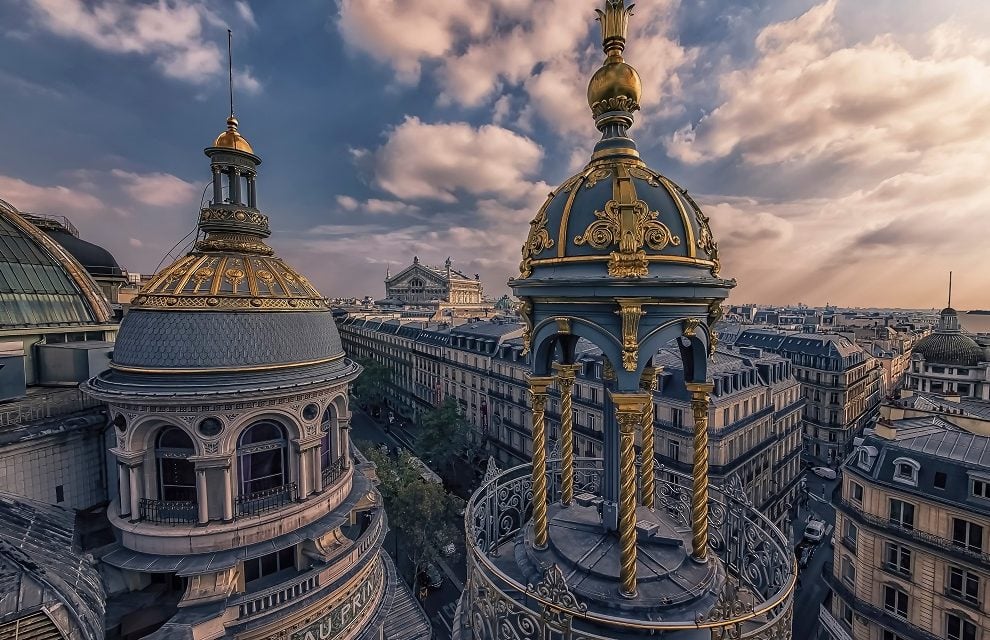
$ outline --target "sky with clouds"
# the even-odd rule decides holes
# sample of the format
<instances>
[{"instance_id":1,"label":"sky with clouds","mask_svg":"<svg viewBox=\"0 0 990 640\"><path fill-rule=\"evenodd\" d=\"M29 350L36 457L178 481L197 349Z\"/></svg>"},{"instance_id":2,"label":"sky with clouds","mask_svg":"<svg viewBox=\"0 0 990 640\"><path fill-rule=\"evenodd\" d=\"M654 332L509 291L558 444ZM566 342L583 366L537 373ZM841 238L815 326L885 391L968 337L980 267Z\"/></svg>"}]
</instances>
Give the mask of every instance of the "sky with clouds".
<instances>
[{"instance_id":1,"label":"sky with clouds","mask_svg":"<svg viewBox=\"0 0 990 640\"><path fill-rule=\"evenodd\" d=\"M465 274L480 273L490 295L506 293L532 218L550 190L584 165L598 136L585 100L587 80L602 60L593 10L601 0L294 0L290 3L231 0L15 0L0 4L0 197L23 211L69 216L85 238L108 247L127 270L149 273L192 231L210 174L202 149L222 130L227 112L226 28L234 30L236 111L244 134L262 158L258 202L273 224L271 244L329 295L382 295L385 269L403 267L415 256L438 265L449 255ZM961 309L990 307L990 1L973 0L639 0L625 56L643 77L645 95L632 132L647 163L689 190L706 211L721 248L723 274L739 281L730 301L931 308L944 304L947 271L955 271L953 304Z\"/></svg>"}]
</instances>

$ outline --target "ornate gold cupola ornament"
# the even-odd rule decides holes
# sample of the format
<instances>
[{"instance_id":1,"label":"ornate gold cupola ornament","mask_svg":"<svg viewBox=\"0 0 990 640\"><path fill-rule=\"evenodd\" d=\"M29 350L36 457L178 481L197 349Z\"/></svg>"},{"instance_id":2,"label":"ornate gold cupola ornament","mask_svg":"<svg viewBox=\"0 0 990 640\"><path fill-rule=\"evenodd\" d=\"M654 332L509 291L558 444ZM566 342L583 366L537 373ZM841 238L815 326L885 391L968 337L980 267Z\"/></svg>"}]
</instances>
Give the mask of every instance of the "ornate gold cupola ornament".
<instances>
[{"instance_id":1,"label":"ornate gold cupola ornament","mask_svg":"<svg viewBox=\"0 0 990 640\"><path fill-rule=\"evenodd\" d=\"M640 107L642 84L638 74L623 58L631 9L623 0L606 0L597 14L605 59L588 84L588 102L600 137L586 167L552 192L530 224L517 277L508 283L519 300L531 372L533 463L525 478L520 467L485 482L468 505L469 584L462 601L461 639L482 640L497 637L627 638L633 635L682 639L736 637L790 638L793 554L786 537L733 490L709 484L707 432L711 415L708 365L715 346L714 326L734 281L719 277L718 248L705 216L684 189L646 165L628 132ZM654 457L654 395L671 392L673 384L658 385L653 355L672 344L680 351L684 374L682 395L690 397L694 446L690 476L659 467ZM571 392L589 371L586 348L578 352L578 340L590 341L599 351L603 386L602 458L593 462L575 457ZM547 404L554 395L560 396L559 455L550 450ZM757 558L760 566L738 564L738 557ZM740 589L756 598L741 603ZM637 455L637 441L643 443L642 462ZM527 585L524 599L514 585ZM754 588L753 575L767 576Z\"/></svg>"},{"instance_id":2,"label":"ornate gold cupola ornament","mask_svg":"<svg viewBox=\"0 0 990 640\"><path fill-rule=\"evenodd\" d=\"M625 48L627 27L634 5L626 7L623 0L607 0L605 10L596 9L602 33L602 45L606 58L601 68L593 75L588 88L588 99L593 115L597 118L607 112L625 112L632 113L640 109L639 102L642 90L642 84L638 72L624 61L622 54Z\"/></svg>"}]
</instances>

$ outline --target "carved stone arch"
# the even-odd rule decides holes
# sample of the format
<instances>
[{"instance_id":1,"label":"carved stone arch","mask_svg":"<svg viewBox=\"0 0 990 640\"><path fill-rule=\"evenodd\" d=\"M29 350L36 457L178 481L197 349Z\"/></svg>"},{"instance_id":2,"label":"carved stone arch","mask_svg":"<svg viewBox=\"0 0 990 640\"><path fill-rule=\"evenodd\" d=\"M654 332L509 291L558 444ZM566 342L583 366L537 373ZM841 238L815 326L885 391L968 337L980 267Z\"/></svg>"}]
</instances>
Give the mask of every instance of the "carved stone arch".
<instances>
[{"instance_id":1,"label":"carved stone arch","mask_svg":"<svg viewBox=\"0 0 990 640\"><path fill-rule=\"evenodd\" d=\"M599 348L606 357L612 362L621 362L621 342L608 329L594 322L581 318L568 316L570 333L566 335L576 343L578 338L584 338ZM532 366L533 374L539 376L551 375L550 366L557 343L561 336L556 316L543 320L534 327L533 334L534 355Z\"/></svg>"},{"instance_id":2,"label":"carved stone arch","mask_svg":"<svg viewBox=\"0 0 990 640\"><path fill-rule=\"evenodd\" d=\"M193 443L196 456L205 454L202 440L188 424L172 415L162 414L144 414L135 418L129 426L126 434L127 444L127 449L131 451L138 451L153 452L155 445L155 439L162 429L169 427L176 427L183 431L189 436Z\"/></svg>"},{"instance_id":3,"label":"carved stone arch","mask_svg":"<svg viewBox=\"0 0 990 640\"><path fill-rule=\"evenodd\" d=\"M255 423L262 420L271 420L277 422L285 429L287 438L290 442L305 437L297 416L290 410L267 407L259 411L242 414L240 418L225 431L221 445L221 449L233 452L236 451L238 441L243 431Z\"/></svg>"}]
</instances>

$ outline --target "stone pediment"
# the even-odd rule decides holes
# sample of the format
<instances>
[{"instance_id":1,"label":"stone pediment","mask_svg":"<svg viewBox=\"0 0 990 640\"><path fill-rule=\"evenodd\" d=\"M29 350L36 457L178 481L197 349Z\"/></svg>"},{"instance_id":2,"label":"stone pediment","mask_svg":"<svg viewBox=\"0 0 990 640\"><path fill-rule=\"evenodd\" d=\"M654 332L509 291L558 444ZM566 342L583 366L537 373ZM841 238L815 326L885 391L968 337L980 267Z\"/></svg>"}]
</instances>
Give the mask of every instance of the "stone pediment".
<instances>
[{"instance_id":1,"label":"stone pediment","mask_svg":"<svg viewBox=\"0 0 990 640\"><path fill-rule=\"evenodd\" d=\"M417 277L425 283L442 285L446 284L446 279L435 271L418 264L413 264L393 277L386 281L389 287L400 287L409 285L410 281Z\"/></svg>"}]
</instances>

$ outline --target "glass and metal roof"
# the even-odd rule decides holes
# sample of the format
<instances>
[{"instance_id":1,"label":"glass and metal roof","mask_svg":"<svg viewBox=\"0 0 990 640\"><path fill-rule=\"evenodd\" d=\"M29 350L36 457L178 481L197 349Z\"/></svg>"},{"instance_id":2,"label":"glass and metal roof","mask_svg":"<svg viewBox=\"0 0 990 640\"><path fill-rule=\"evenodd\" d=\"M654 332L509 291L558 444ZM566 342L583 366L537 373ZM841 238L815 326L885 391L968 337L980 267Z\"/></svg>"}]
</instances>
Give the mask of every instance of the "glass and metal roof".
<instances>
[{"instance_id":1,"label":"glass and metal roof","mask_svg":"<svg viewBox=\"0 0 990 640\"><path fill-rule=\"evenodd\" d=\"M12 206L0 199L0 329L35 326L70 326L107 323L113 315L96 285L77 262L45 234L25 220Z\"/></svg>"}]
</instances>

